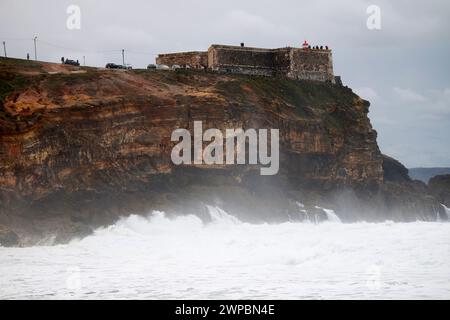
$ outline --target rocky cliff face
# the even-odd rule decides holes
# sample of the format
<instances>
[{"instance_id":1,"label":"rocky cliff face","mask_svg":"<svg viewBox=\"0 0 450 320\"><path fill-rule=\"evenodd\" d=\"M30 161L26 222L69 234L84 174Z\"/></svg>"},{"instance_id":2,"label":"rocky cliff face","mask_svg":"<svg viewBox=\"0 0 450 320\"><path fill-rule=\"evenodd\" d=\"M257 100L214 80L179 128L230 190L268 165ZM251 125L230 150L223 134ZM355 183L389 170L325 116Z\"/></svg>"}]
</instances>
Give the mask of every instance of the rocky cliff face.
<instances>
[{"instance_id":1,"label":"rocky cliff face","mask_svg":"<svg viewBox=\"0 0 450 320\"><path fill-rule=\"evenodd\" d=\"M445 174L447 175L439 175L434 177L430 179L429 183L429 187L432 194L445 206L450 208L450 174Z\"/></svg>"},{"instance_id":2,"label":"rocky cliff face","mask_svg":"<svg viewBox=\"0 0 450 320\"><path fill-rule=\"evenodd\" d=\"M147 213L152 209L164 210L169 213L204 213L205 204L219 204L242 219L251 221L301 219L296 201L300 201L313 212L316 205L332 208L345 220L435 220L439 205L423 186L411 181L400 165L381 155L376 142L376 135L367 116L369 104L347 88L325 83L210 73L195 71L147 71L99 70L7 59L0 59L0 226L19 235L22 244L35 243L50 236L56 237L56 241L65 241L74 235L86 235L94 227L111 223L119 216L132 213ZM260 176L257 166L236 165L218 166L192 165L174 166L169 156L175 143L170 141L172 130L179 128L192 129L194 120L203 120L203 128L217 128L223 131L228 128L278 128L280 132L280 172L274 176Z\"/></svg>"}]
</instances>

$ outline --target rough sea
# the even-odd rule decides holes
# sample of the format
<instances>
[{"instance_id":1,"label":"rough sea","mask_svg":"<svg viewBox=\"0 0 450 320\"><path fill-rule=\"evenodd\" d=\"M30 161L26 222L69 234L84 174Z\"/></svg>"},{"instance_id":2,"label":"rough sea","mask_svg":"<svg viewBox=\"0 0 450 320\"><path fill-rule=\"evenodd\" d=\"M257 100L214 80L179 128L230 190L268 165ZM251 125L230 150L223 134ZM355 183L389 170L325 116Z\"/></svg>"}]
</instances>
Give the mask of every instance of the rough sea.
<instances>
[{"instance_id":1,"label":"rough sea","mask_svg":"<svg viewBox=\"0 0 450 320\"><path fill-rule=\"evenodd\" d=\"M379 223L341 223L331 210L327 211L331 221L317 224L313 223L249 224L241 222L218 207L208 207L213 222L204 224L198 217L191 215L168 219L163 212L151 212L147 217L132 215L109 227L96 230L94 234L81 240L74 240L67 245L41 246L22 248L0 248L0 299L96 299L100 298L149 299L404 299L450 299L450 222Z\"/></svg>"}]
</instances>

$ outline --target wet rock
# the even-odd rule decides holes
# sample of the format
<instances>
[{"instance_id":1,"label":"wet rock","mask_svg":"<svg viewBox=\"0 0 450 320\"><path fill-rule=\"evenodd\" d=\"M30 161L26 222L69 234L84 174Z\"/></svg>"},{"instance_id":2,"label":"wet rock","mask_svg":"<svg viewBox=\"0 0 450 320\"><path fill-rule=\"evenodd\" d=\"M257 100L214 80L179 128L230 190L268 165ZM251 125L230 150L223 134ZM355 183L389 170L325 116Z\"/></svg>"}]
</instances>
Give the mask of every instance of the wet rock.
<instances>
[{"instance_id":1,"label":"wet rock","mask_svg":"<svg viewBox=\"0 0 450 320\"><path fill-rule=\"evenodd\" d=\"M428 184L431 192L441 203L448 207L450 207L450 174L445 174L447 175L439 175L434 177L430 179L429 184Z\"/></svg>"},{"instance_id":2,"label":"wet rock","mask_svg":"<svg viewBox=\"0 0 450 320\"><path fill-rule=\"evenodd\" d=\"M17 234L11 230L3 226L0 226L0 246L7 247L11 247L18 246L19 244L20 240Z\"/></svg>"},{"instance_id":3,"label":"wet rock","mask_svg":"<svg viewBox=\"0 0 450 320\"><path fill-rule=\"evenodd\" d=\"M407 182L411 181L411 179L408 174L408 169L395 159L385 155L383 155L383 168L384 178L386 181L403 182Z\"/></svg>"},{"instance_id":4,"label":"wet rock","mask_svg":"<svg viewBox=\"0 0 450 320\"><path fill-rule=\"evenodd\" d=\"M140 71L113 72L90 68L84 73L63 72L49 75L45 70L56 66L37 62L25 63L17 60L0 58L0 155L0 214L9 217L0 223L10 227L15 224L38 236L56 235L56 242L62 243L89 234L92 229L114 223L119 217L131 214L148 214L153 210L161 210L172 214L193 213L208 221L205 205L217 203L230 214L239 213L245 222L284 221L297 216L301 219L302 212L292 204L301 199L312 208L316 206L332 209L347 221L364 220L383 221L387 219L402 221L434 220L439 203L429 194L426 186L410 181L405 168L397 161L381 154L376 141L377 135L367 115L370 104L345 87L312 81L295 81L287 79L199 72L187 70L182 72ZM260 176L258 166L219 166L193 165L175 166L171 160L171 151L175 143L170 138L173 131L180 128L192 129L194 120L203 122L203 129L216 128L222 131L232 128L280 129L280 172L273 176ZM323 211L313 209L308 215L319 222L327 217ZM15 243L14 234L6 233L5 243Z\"/></svg>"}]
</instances>

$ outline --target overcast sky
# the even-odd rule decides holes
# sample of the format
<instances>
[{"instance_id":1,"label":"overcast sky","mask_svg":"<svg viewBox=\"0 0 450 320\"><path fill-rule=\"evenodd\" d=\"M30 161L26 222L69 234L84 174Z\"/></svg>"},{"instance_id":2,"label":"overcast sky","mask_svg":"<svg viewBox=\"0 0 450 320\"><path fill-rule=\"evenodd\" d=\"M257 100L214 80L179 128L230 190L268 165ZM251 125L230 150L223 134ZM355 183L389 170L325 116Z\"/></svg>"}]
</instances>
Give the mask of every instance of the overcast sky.
<instances>
[{"instance_id":1,"label":"overcast sky","mask_svg":"<svg viewBox=\"0 0 450 320\"><path fill-rule=\"evenodd\" d=\"M28 52L34 58L33 36L38 36L37 48L38 60L59 62L62 56L82 61L85 55L86 65L103 66L108 62L122 63L121 49L125 49L126 62L137 68L154 62L156 53L186 50L206 50L211 43L236 44L243 42L249 46L271 47L300 46L305 39L314 45L329 45L333 50L335 74L342 76L344 82L372 104L369 115L374 127L378 132L378 141L382 152L398 159L407 166L450 166L450 1L356 0L324 1L276 0L226 0L222 1L204 0L131 0L123 1L101 0L61 0L0 0L0 41L6 41L8 56L24 58ZM369 30L366 23L370 15L366 11L369 5L378 5L381 15L381 30ZM69 5L78 5L81 13L80 29L69 30L66 23L70 15L66 12Z\"/></svg>"}]
</instances>

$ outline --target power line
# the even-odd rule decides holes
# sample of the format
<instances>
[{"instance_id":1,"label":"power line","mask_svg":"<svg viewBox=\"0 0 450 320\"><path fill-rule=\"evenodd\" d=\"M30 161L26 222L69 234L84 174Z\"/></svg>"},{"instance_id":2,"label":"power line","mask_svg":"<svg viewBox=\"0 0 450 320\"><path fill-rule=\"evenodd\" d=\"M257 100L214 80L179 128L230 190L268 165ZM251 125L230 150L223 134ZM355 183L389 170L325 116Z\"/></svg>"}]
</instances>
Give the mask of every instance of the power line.
<instances>
[{"instance_id":1,"label":"power line","mask_svg":"<svg viewBox=\"0 0 450 320\"><path fill-rule=\"evenodd\" d=\"M103 50L105 51L101 51L93 52L94 53L116 53L122 51L120 50Z\"/></svg>"},{"instance_id":2,"label":"power line","mask_svg":"<svg viewBox=\"0 0 450 320\"><path fill-rule=\"evenodd\" d=\"M33 39L31 38L16 38L4 37L0 37L1 39L11 41L28 41Z\"/></svg>"},{"instance_id":3,"label":"power line","mask_svg":"<svg viewBox=\"0 0 450 320\"><path fill-rule=\"evenodd\" d=\"M8 40L27 41L32 40L45 45L66 50L67 50L84 53L98 54L105 53L121 53L122 49L101 50L99 51L91 51L81 50L74 48L53 43L46 40L42 40L41 38L38 39L37 37L31 38L10 38L0 37L1 39ZM137 51L131 50L127 50L127 53L135 54L148 55L156 55L159 53L149 52Z\"/></svg>"},{"instance_id":4,"label":"power line","mask_svg":"<svg viewBox=\"0 0 450 320\"><path fill-rule=\"evenodd\" d=\"M69 47L64 45L61 45L41 39L36 36L32 38L19 38L3 37L5 38L0 37L0 40L3 40L4 50L6 56L6 40L17 41L28 41L33 40L34 48L34 57L37 61L37 45L38 43L45 46L52 47L78 53L83 53L83 60L84 62L87 54L99 54L104 56L117 55L122 54L122 63L125 64L125 50L126 50L128 54L135 55L155 56L159 53L140 51L122 49L115 49L95 51L87 51Z\"/></svg>"},{"instance_id":5,"label":"power line","mask_svg":"<svg viewBox=\"0 0 450 320\"><path fill-rule=\"evenodd\" d=\"M149 55L156 55L160 53L157 53L147 52L133 51L127 50L128 53L136 54Z\"/></svg>"},{"instance_id":6,"label":"power line","mask_svg":"<svg viewBox=\"0 0 450 320\"><path fill-rule=\"evenodd\" d=\"M43 40L37 40L41 43L45 45L54 47L67 50L80 52L82 52L76 49L67 47L54 44L51 43Z\"/></svg>"},{"instance_id":7,"label":"power line","mask_svg":"<svg viewBox=\"0 0 450 320\"><path fill-rule=\"evenodd\" d=\"M39 39L37 41L45 45L61 49L78 52L83 53L99 54L106 53L119 53L122 51L119 49L111 50L91 51L81 50L65 46L63 46Z\"/></svg>"}]
</instances>

